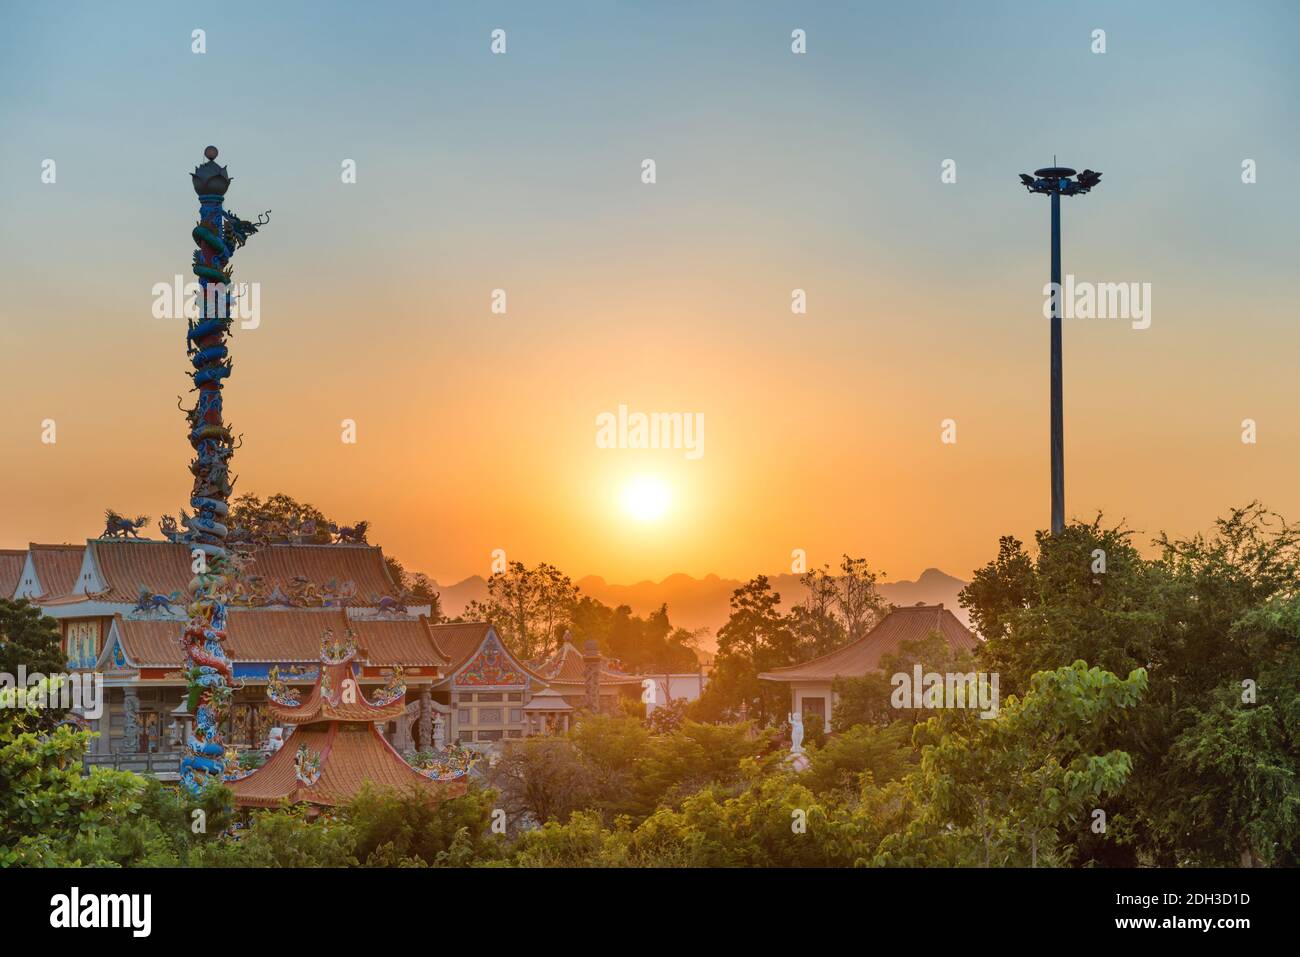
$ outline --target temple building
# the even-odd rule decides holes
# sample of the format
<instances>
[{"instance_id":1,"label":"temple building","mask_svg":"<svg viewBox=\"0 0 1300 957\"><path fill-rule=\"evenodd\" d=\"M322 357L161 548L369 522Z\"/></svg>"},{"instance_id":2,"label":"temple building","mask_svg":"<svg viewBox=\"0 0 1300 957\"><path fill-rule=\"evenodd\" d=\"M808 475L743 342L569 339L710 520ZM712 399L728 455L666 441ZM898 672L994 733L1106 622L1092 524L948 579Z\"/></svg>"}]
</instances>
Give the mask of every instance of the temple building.
<instances>
[{"instance_id":1,"label":"temple building","mask_svg":"<svg viewBox=\"0 0 1300 957\"><path fill-rule=\"evenodd\" d=\"M614 660L601 655L593 642L588 642L585 650L580 652L567 635L554 655L537 666L537 674L573 708L589 708L607 713L618 713L622 700L641 701L646 677L625 673Z\"/></svg>"},{"instance_id":2,"label":"temple building","mask_svg":"<svg viewBox=\"0 0 1300 957\"><path fill-rule=\"evenodd\" d=\"M410 766L377 729L404 714L405 688L400 668L392 671L388 683L369 700L360 692L357 679L366 667L358 664L359 650L352 635L342 638L331 629L319 640L319 659L314 683L305 699L273 669L267 689L269 717L278 726L293 730L265 764L228 783L237 805L272 807L283 801L329 807L348 803L367 785L402 790L416 787L435 797L445 797L463 793L468 766L452 780L438 780Z\"/></svg>"},{"instance_id":3,"label":"temple building","mask_svg":"<svg viewBox=\"0 0 1300 957\"><path fill-rule=\"evenodd\" d=\"M508 651L489 623L440 624L431 629L435 643L447 662L443 670L444 677L432 689L438 724L434 732L435 746L444 740L469 745L490 745L496 742L523 737L528 730L524 714L525 704L547 684Z\"/></svg>"},{"instance_id":4,"label":"temple building","mask_svg":"<svg viewBox=\"0 0 1300 957\"><path fill-rule=\"evenodd\" d=\"M600 655L589 661L567 640L556 655L534 668L513 656L488 622L431 624L429 605L406 607L389 575L381 548L372 545L279 543L257 546L230 601L226 647L236 685L223 731L226 744L234 749L265 749L278 719L265 694L273 668L287 686L308 691L317 677L322 633L355 635L357 681L367 695L383 687L400 667L405 683L404 700L374 719L384 741L397 751L440 750L454 743L483 751L524 736L565 731L588 706L587 669L596 665L601 710L616 710L619 697L638 698L643 678L626 674ZM181 752L185 654L179 639L186 619L184 598L191 576L191 552L187 544L146 539L99 538L80 545L31 544L27 550L0 550L0 598L25 598L59 624L69 670L98 671L105 676L104 715L85 724L101 734L91 744L90 762L167 774L174 771Z\"/></svg>"},{"instance_id":5,"label":"temple building","mask_svg":"<svg viewBox=\"0 0 1300 957\"><path fill-rule=\"evenodd\" d=\"M790 685L791 712L807 717L815 715L822 719L824 728L828 731L836 698L833 688L834 680L841 677L861 677L880 669L882 656L898 653L901 642L923 640L935 633L940 634L954 651L975 651L979 642L953 613L942 605L919 605L895 608L864 636L827 654L799 664L777 668L759 675L760 679Z\"/></svg>"}]
</instances>

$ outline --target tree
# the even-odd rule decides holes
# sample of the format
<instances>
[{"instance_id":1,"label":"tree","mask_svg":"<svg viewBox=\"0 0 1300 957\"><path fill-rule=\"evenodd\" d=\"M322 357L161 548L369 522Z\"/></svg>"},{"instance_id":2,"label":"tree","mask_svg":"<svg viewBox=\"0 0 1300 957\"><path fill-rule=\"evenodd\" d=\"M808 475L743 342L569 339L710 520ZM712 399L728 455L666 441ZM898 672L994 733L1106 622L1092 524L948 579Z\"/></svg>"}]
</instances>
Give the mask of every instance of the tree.
<instances>
[{"instance_id":1,"label":"tree","mask_svg":"<svg viewBox=\"0 0 1300 957\"><path fill-rule=\"evenodd\" d=\"M333 523L316 507L307 503L301 503L285 493L275 493L263 500L249 491L236 497L230 507L228 525L233 529L243 529L253 541L275 542L289 540L294 534L300 534L304 543L328 544L334 538L328 527ZM304 527L315 522L315 532L309 535L303 532Z\"/></svg>"},{"instance_id":2,"label":"tree","mask_svg":"<svg viewBox=\"0 0 1300 957\"><path fill-rule=\"evenodd\" d=\"M799 581L806 591L804 600L792 608L789 615L789 626L799 641L799 659L804 660L826 654L845 644L862 638L888 614L892 606L878 591L879 573L871 569L866 559L844 554L837 574L827 564L802 574Z\"/></svg>"},{"instance_id":3,"label":"tree","mask_svg":"<svg viewBox=\"0 0 1300 957\"><path fill-rule=\"evenodd\" d=\"M346 814L354 842L352 852L364 867L463 865L472 860L488 860L495 856L499 839L491 832L491 818L496 796L493 792L472 786L461 796L432 801L426 792L413 787L409 790L377 789L368 786L347 805Z\"/></svg>"},{"instance_id":4,"label":"tree","mask_svg":"<svg viewBox=\"0 0 1300 957\"><path fill-rule=\"evenodd\" d=\"M385 555L384 560L389 575L399 592L409 604L430 606L430 622L437 623L445 620L442 610L440 596L435 584L426 574L420 572L412 573L407 571L399 560L394 557Z\"/></svg>"},{"instance_id":5,"label":"tree","mask_svg":"<svg viewBox=\"0 0 1300 957\"><path fill-rule=\"evenodd\" d=\"M1070 666L1034 674L1024 698L1007 698L996 718L984 719L965 709L949 709L918 727L914 739L921 747L920 768L908 778L918 813L908 828L883 840L878 863L1020 866L1066 863L1071 842L1065 833L1085 828L1084 816L1101 798L1120 792L1134 767L1130 754L1118 749L1105 750L1105 734L1139 701L1147 686L1147 674L1139 668L1124 679L1079 661Z\"/></svg>"},{"instance_id":6,"label":"tree","mask_svg":"<svg viewBox=\"0 0 1300 957\"><path fill-rule=\"evenodd\" d=\"M784 688L776 688L759 681L758 675L769 669L795 663L796 640L786 618L779 612L780 596L772 589L766 576L759 575L732 593L730 619L719 629L717 652L709 684L691 711L699 717L715 720L745 704L761 725L785 716L788 694Z\"/></svg>"},{"instance_id":7,"label":"tree","mask_svg":"<svg viewBox=\"0 0 1300 957\"><path fill-rule=\"evenodd\" d=\"M912 727L910 722L897 721L884 727L862 724L841 730L821 747L809 752L810 768L800 780L819 796L832 791L843 791L847 797L857 793L867 784L882 785L902 778L915 764L915 753L911 747Z\"/></svg>"},{"instance_id":8,"label":"tree","mask_svg":"<svg viewBox=\"0 0 1300 957\"><path fill-rule=\"evenodd\" d=\"M1004 689L1023 689L1032 674L1080 657L1118 674L1141 666L1149 674L1149 688L1127 722L1111 730L1107 745L1133 755L1134 770L1125 789L1111 801L1105 838L1084 832L1074 850L1081 861L1126 865L1236 864L1294 860L1300 834L1290 820L1289 793L1280 783L1300 776L1300 764L1282 726L1292 706L1284 689L1296 686L1290 663L1295 640L1288 609L1300 577L1300 532L1256 502L1219 518L1211 534L1179 539L1157 536L1158 558L1145 561L1131 544L1131 533L1096 522L1071 524L1058 536L1038 535L1038 555L1032 559L1014 539L1002 539L997 560L979 571L962 599L987 640L980 652L986 667L1000 672ZM1246 679L1259 689L1258 708L1240 701Z\"/></svg>"},{"instance_id":9,"label":"tree","mask_svg":"<svg viewBox=\"0 0 1300 957\"><path fill-rule=\"evenodd\" d=\"M836 592L835 601L848 642L856 641L877 625L888 613L892 606L877 590L879 573L871 569L865 558L853 558L846 554L841 558L840 575L835 578Z\"/></svg>"},{"instance_id":10,"label":"tree","mask_svg":"<svg viewBox=\"0 0 1300 957\"><path fill-rule=\"evenodd\" d=\"M509 562L507 571L493 574L488 580L488 597L485 602L472 601L462 614L462 620L488 620L510 650L524 659L546 656L557 650L565 632L569 626L578 591L569 578L552 565L542 563L530 570L521 561Z\"/></svg>"},{"instance_id":11,"label":"tree","mask_svg":"<svg viewBox=\"0 0 1300 957\"><path fill-rule=\"evenodd\" d=\"M789 614L790 628L798 638L800 658L807 659L823 655L844 644L846 635L845 625L838 614L840 592L838 584L827 565L821 567L812 569L800 576L800 583L807 590L804 600L792 608Z\"/></svg>"},{"instance_id":12,"label":"tree","mask_svg":"<svg viewBox=\"0 0 1300 957\"><path fill-rule=\"evenodd\" d=\"M695 671L700 665L696 650L700 633L671 626L666 604L645 617L633 615L628 605L612 608L589 596L581 595L573 607L570 617L570 626L574 642L580 647L588 640L595 640L602 652L619 661L623 667L635 673L658 674Z\"/></svg>"},{"instance_id":13,"label":"tree","mask_svg":"<svg viewBox=\"0 0 1300 957\"><path fill-rule=\"evenodd\" d=\"M1160 835L1178 847L1183 862L1208 865L1239 862L1244 866L1295 865L1300 859L1300 702L1300 597L1276 600L1241 617L1233 627L1232 640L1243 644L1254 665L1247 672L1225 675L1208 699L1185 709L1183 726L1173 741L1163 766L1164 790Z\"/></svg>"},{"instance_id":14,"label":"tree","mask_svg":"<svg viewBox=\"0 0 1300 957\"><path fill-rule=\"evenodd\" d=\"M0 866L101 866L115 862L106 850L113 846L110 835L118 822L138 813L144 780L135 774L96 768L83 775L82 761L91 734L63 726L41 731L42 713L30 706L23 708L6 708L8 719L0 721ZM44 678L41 683L47 686L52 679Z\"/></svg>"},{"instance_id":15,"label":"tree","mask_svg":"<svg viewBox=\"0 0 1300 957\"><path fill-rule=\"evenodd\" d=\"M0 673L12 676L15 681L20 674L49 676L64 673L67 660L62 650L60 632L56 621L43 616L40 611L23 599L15 602L0 598ZM63 719L65 710L47 707L24 715L25 726L34 729L40 728L49 729ZM17 713L12 709L0 709L0 723Z\"/></svg>"},{"instance_id":16,"label":"tree","mask_svg":"<svg viewBox=\"0 0 1300 957\"><path fill-rule=\"evenodd\" d=\"M558 736L536 736L508 742L497 761L489 765L485 773L487 782L497 792L511 829L525 828L553 820L564 821L573 813L591 805L596 787L589 767L570 737Z\"/></svg>"}]
</instances>

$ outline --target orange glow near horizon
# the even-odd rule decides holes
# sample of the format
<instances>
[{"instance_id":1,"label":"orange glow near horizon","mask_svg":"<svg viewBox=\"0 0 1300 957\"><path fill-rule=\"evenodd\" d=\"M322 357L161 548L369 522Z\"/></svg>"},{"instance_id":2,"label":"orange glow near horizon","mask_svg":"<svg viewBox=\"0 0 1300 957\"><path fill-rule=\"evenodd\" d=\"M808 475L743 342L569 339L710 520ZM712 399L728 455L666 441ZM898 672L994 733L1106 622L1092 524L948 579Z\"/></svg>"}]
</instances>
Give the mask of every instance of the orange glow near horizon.
<instances>
[{"instance_id":1,"label":"orange glow near horizon","mask_svg":"<svg viewBox=\"0 0 1300 957\"><path fill-rule=\"evenodd\" d=\"M0 548L97 536L105 508L157 518L188 506L190 450L176 396L189 403L184 323L152 317L150 288L189 272L196 203L187 175L213 141L234 178L226 204L246 218L273 208L273 219L233 260L235 281L260 283L260 326L233 331L224 417L244 440L231 465L239 493L286 493L344 524L370 520L372 543L444 584L490 573L494 552L624 584L681 573L739 578L787 572L797 548L813 567L860 555L894 581L936 567L964 579L995 556L1001 534L1030 540L1048 522L1047 207L1016 184L1016 173L1059 159L1105 171L1105 185L1064 210L1065 272L1090 281L1151 282L1155 306L1149 330L1110 320L1064 323L1066 517L1124 520L1140 537L1201 532L1232 506L1256 499L1300 521L1300 431L1293 364L1300 338L1289 301L1297 130L1274 119L1290 110L1291 33L1224 10L1177 18L1127 11L1172 57L1160 62L1065 47L1014 11L953 9L938 22L898 7L894 35L869 11L807 10L815 54L791 56L785 13L702 8L695 31L629 5L602 5L570 30L538 10L518 11L521 41L501 58L464 38L430 57L429 36L472 36L473 11L413 9L400 35L362 6L304 30L300 13L263 7L228 14L230 35L256 35L274 59L229 43L194 57L185 11L106 20L86 35L39 6L16 13L14 54L0 59L7 124L0 150ZM596 420L620 409L704 417L703 452L599 443ZM1049 117L1014 107L1028 76L1050 74L1072 92L1072 111ZM219 73L238 119L195 127L192 91ZM1257 184L1242 185L1240 159L1268 146ZM969 42L973 30L998 30L1004 53ZM40 183L40 159L58 158L58 184ZM925 37L925 58L888 36ZM1258 422L1258 443L1242 444L1241 421ZM956 183L939 179L945 156L959 163ZM659 163L654 186L639 178L647 156ZM343 159L357 161L356 183L340 181ZM943 420L956 420L956 444L941 443ZM341 442L342 421L356 421L357 443ZM792 312L792 290L806 292L807 313ZM509 293L506 313L491 311L496 289ZM57 443L41 442L44 421L56 422ZM337 62L363 65L337 84Z\"/></svg>"}]
</instances>

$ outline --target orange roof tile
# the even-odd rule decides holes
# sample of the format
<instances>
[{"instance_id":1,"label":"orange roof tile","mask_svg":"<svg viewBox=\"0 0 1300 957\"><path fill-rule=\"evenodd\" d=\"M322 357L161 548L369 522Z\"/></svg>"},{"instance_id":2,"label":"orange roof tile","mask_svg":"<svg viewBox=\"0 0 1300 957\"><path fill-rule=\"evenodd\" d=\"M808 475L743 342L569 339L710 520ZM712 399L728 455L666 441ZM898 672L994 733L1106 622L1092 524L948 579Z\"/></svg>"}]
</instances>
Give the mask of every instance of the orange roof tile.
<instances>
[{"instance_id":1,"label":"orange roof tile","mask_svg":"<svg viewBox=\"0 0 1300 957\"><path fill-rule=\"evenodd\" d=\"M255 550L248 572L270 581L279 581L286 588L295 576L301 576L318 585L324 585L335 579L340 584L351 580L357 588L354 604L369 605L373 596L396 596L397 590L388 574L381 549L376 546L312 545L272 545Z\"/></svg>"},{"instance_id":2,"label":"orange roof tile","mask_svg":"<svg viewBox=\"0 0 1300 957\"><path fill-rule=\"evenodd\" d=\"M135 602L141 588L146 588L156 594L185 593L192 578L190 549L183 544L151 541L111 541L99 540L88 543L108 591L96 597L113 602Z\"/></svg>"},{"instance_id":3,"label":"orange roof tile","mask_svg":"<svg viewBox=\"0 0 1300 957\"><path fill-rule=\"evenodd\" d=\"M114 614L114 620L126 658L139 667L183 667L184 656L180 643L184 623L176 620L136 620L126 619L120 614Z\"/></svg>"},{"instance_id":4,"label":"orange roof tile","mask_svg":"<svg viewBox=\"0 0 1300 957\"><path fill-rule=\"evenodd\" d=\"M429 630L438 649L449 664L447 671L453 671L461 666L481 645L491 626L486 622L477 622L461 623L442 623L430 626Z\"/></svg>"},{"instance_id":5,"label":"orange roof tile","mask_svg":"<svg viewBox=\"0 0 1300 957\"><path fill-rule=\"evenodd\" d=\"M901 642L922 640L937 630L955 650L973 650L978 647L978 640L944 605L918 605L894 609L868 633L858 640L827 654L803 663L774 669L758 676L763 679L775 681L830 680L836 677L860 676L879 669L881 659L884 655L897 653Z\"/></svg>"},{"instance_id":6,"label":"orange roof tile","mask_svg":"<svg viewBox=\"0 0 1300 957\"><path fill-rule=\"evenodd\" d=\"M267 709L276 720L290 725L302 725L329 720L371 722L392 720L405 712L405 703L402 697L382 705L370 703L353 681L354 700L346 700L345 682L353 677L352 661L354 656L350 655L345 661L322 663L309 695L296 706L286 705L271 698ZM268 698L273 689L268 686Z\"/></svg>"},{"instance_id":7,"label":"orange roof tile","mask_svg":"<svg viewBox=\"0 0 1300 957\"><path fill-rule=\"evenodd\" d=\"M332 723L298 727L265 765L249 776L228 785L240 806L273 806L282 800L332 806L348 803L367 783L380 788L408 789L414 787L434 798L452 797L464 792L464 781L444 782L434 781L410 767L379 733L374 724ZM298 779L295 768L297 751L304 746L321 756L321 775L313 785L307 785Z\"/></svg>"},{"instance_id":8,"label":"orange roof tile","mask_svg":"<svg viewBox=\"0 0 1300 957\"><path fill-rule=\"evenodd\" d=\"M347 619L342 609L229 609L225 651L232 661L255 662L315 662L319 660L321 637L327 627L342 636L351 627L368 663L379 666L403 665L409 667L441 666L442 659L423 620ZM185 655L179 641L184 623L174 620L136 619L115 615L127 658L142 667L182 667Z\"/></svg>"},{"instance_id":9,"label":"orange roof tile","mask_svg":"<svg viewBox=\"0 0 1300 957\"><path fill-rule=\"evenodd\" d=\"M38 579L43 590L41 598L55 598L70 593L77 581L83 561L85 546L64 544L56 545L44 545L32 543L28 546Z\"/></svg>"},{"instance_id":10,"label":"orange roof tile","mask_svg":"<svg viewBox=\"0 0 1300 957\"><path fill-rule=\"evenodd\" d=\"M561 684L585 684L586 666L582 653L571 642L565 641L553 656L534 670L546 681ZM602 655L600 673L600 684L638 684L642 681L641 677L626 674L611 666Z\"/></svg>"},{"instance_id":11,"label":"orange roof tile","mask_svg":"<svg viewBox=\"0 0 1300 957\"><path fill-rule=\"evenodd\" d=\"M448 663L434 641L427 618L422 615L417 619L350 617L347 622L362 653L360 656L370 664L378 666L401 665L405 667L426 666L441 666Z\"/></svg>"},{"instance_id":12,"label":"orange roof tile","mask_svg":"<svg viewBox=\"0 0 1300 957\"><path fill-rule=\"evenodd\" d=\"M269 586L278 582L283 591L289 591L294 577L302 577L318 586L324 586L333 581L340 585L350 581L356 585L356 597L350 604L368 605L373 596L394 596L397 591L388 574L380 547L374 546L310 545L272 544L255 549L245 574L261 577ZM192 577L190 548L182 543L147 541L117 541L98 540L90 542L96 561L108 590L100 596L105 601L134 602L142 587L164 594L186 590Z\"/></svg>"},{"instance_id":13,"label":"orange roof tile","mask_svg":"<svg viewBox=\"0 0 1300 957\"><path fill-rule=\"evenodd\" d=\"M8 599L12 597L17 588L26 559L27 553L26 549L2 549L0 553L0 598Z\"/></svg>"}]
</instances>

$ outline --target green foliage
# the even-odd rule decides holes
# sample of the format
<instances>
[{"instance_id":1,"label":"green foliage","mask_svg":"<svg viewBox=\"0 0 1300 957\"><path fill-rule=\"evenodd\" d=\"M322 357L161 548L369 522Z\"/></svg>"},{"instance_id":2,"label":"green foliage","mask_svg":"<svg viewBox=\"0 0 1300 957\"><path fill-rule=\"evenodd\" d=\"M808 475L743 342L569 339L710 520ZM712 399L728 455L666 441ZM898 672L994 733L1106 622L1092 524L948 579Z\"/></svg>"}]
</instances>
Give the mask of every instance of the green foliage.
<instances>
[{"instance_id":1,"label":"green foliage","mask_svg":"<svg viewBox=\"0 0 1300 957\"><path fill-rule=\"evenodd\" d=\"M763 724L784 715L789 696L787 689L759 680L758 675L770 669L795 663L797 640L786 618L780 611L780 595L772 589L766 576L760 575L735 591L731 598L731 613L728 621L718 632L717 652L709 682L702 696L690 709L692 716L702 720L717 720L734 715L742 702L750 708L750 715Z\"/></svg>"},{"instance_id":2,"label":"green foliage","mask_svg":"<svg viewBox=\"0 0 1300 957\"><path fill-rule=\"evenodd\" d=\"M816 720L806 724L809 768L801 773L750 723L713 723L747 702L761 730L778 727L786 712L786 689L759 682L756 675L849 637L877 612L866 565L847 567L858 591L843 598L827 569L813 575L820 596L785 617L766 579L756 578L732 595L732 617L720 632L717 666L705 697L684 716L678 704L660 708L653 723L634 716L588 715L569 734L507 742L498 761L483 768L493 788L432 804L416 794L367 791L347 807L320 816L305 807L252 812L231 836L228 790L214 786L196 802L172 788L126 773L81 770L88 734L43 723L49 716L30 710L0 714L0 865L195 866L1052 866L1109 864L1295 866L1300 853L1300 533L1255 504L1229 513L1209 536L1156 540L1157 554L1144 559L1124 529L1077 522L1058 535L1038 535L1035 556L1009 537L962 595L985 641L975 663L932 634L883 659L881 675L836 682L835 734L822 738ZM890 705L890 674L916 665L939 673L996 672L1003 698L993 718L962 708L901 714ZM673 662L675 640L665 610L642 619L582 598L565 612L605 649ZM25 604L0 602L0 662L60 670L57 633ZM534 648L554 646L557 626L541 604L526 608ZM562 605L571 585L532 579ZM503 615L521 594L497 588ZM507 834L492 833L497 807L506 811ZM1092 828L1097 810L1105 811L1105 830ZM193 828L197 808L207 828Z\"/></svg>"},{"instance_id":3,"label":"green foliage","mask_svg":"<svg viewBox=\"0 0 1300 957\"><path fill-rule=\"evenodd\" d=\"M1300 532L1255 502L1218 519L1212 534L1184 539L1157 537L1158 558L1143 560L1131 543L1131 532L1102 528L1100 521L1068 526L1060 536L1038 535L1038 556L1031 559L1015 539L1003 539L998 558L977 574L961 599L988 640L982 651L986 667L1001 673L1004 690L1023 689L1034 672L1054 668L1079 658L1119 674L1141 666L1149 672L1150 689L1124 725L1112 730L1106 744L1131 754L1134 767L1128 786L1108 804L1109 834L1103 839L1085 835L1077 849L1083 862L1162 865L1296 862L1300 846L1289 785L1300 776L1300 761L1286 722L1295 707L1297 613L1292 605L1300 575ZM1240 701L1243 680L1255 681L1259 691L1257 705ZM1097 550L1105 552L1105 572L1095 572Z\"/></svg>"},{"instance_id":4,"label":"green foliage","mask_svg":"<svg viewBox=\"0 0 1300 957\"><path fill-rule=\"evenodd\" d=\"M977 669L974 657L967 651L953 649L942 635L933 631L923 639L900 642L897 650L881 657L878 671L863 676L837 678L833 685L837 700L832 717L832 727L846 728L861 724L887 725L897 720L919 721L928 718L931 711L910 707L896 708L891 700L894 690L891 676L901 673L911 675L915 666L920 665L924 673L967 674Z\"/></svg>"},{"instance_id":5,"label":"green foliage","mask_svg":"<svg viewBox=\"0 0 1300 957\"><path fill-rule=\"evenodd\" d=\"M238 868L306 868L355 866L357 862L354 849L355 837L352 827L342 818L317 814L310 805L300 805L251 812L248 825L238 830L235 836L199 845L191 851L190 866Z\"/></svg>"},{"instance_id":6,"label":"green foliage","mask_svg":"<svg viewBox=\"0 0 1300 957\"><path fill-rule=\"evenodd\" d=\"M42 616L41 612L24 599L15 602L0 598L0 673L11 675L16 680L22 667L28 676L39 674L47 676L64 672L68 663L61 647L60 632L56 621ZM38 711L29 711L24 718L25 727L32 729L38 727L46 729L54 727L65 716L65 711L55 708L43 708ZM0 707L0 722L4 722L17 713L14 709Z\"/></svg>"},{"instance_id":7,"label":"green foliage","mask_svg":"<svg viewBox=\"0 0 1300 957\"><path fill-rule=\"evenodd\" d=\"M251 492L238 495L230 505L228 525L232 528L244 529L254 541L274 541L286 539L292 530L297 530L309 522L316 522L315 537L304 536L303 542L323 544L333 540L328 527L332 521L310 503L301 503L285 493L274 493L264 500Z\"/></svg>"},{"instance_id":8,"label":"green foliage","mask_svg":"<svg viewBox=\"0 0 1300 957\"><path fill-rule=\"evenodd\" d=\"M348 805L346 813L354 838L353 854L365 866L444 866L492 859L499 841L491 835L490 829L495 793L473 787L459 798L431 802L425 792L414 788L408 792L378 791L367 788Z\"/></svg>"},{"instance_id":9,"label":"green foliage","mask_svg":"<svg viewBox=\"0 0 1300 957\"><path fill-rule=\"evenodd\" d=\"M42 713L29 709L8 709L6 720L0 720L0 866L70 866L115 864L107 850L111 840L106 836L115 823L139 811L143 780L134 774L97 769L87 776L82 774L82 759L92 734L62 726L49 730L42 728Z\"/></svg>"},{"instance_id":10,"label":"green foliage","mask_svg":"<svg viewBox=\"0 0 1300 957\"><path fill-rule=\"evenodd\" d=\"M902 778L917 762L911 746L912 723L900 721L886 726L856 725L831 737L823 746L809 751L811 765L807 773L799 779L811 790L819 795L834 791L855 794L868 784L882 784Z\"/></svg>"},{"instance_id":11,"label":"green foliage","mask_svg":"<svg viewBox=\"0 0 1300 957\"><path fill-rule=\"evenodd\" d=\"M624 668L637 673L654 674L693 672L700 666L695 648L699 635L670 625L666 604L644 618L632 614L630 607L626 605L611 608L585 594L576 601L571 614L572 641L581 648L587 640L595 640L602 652L621 662Z\"/></svg>"},{"instance_id":12,"label":"green foliage","mask_svg":"<svg viewBox=\"0 0 1300 957\"><path fill-rule=\"evenodd\" d=\"M674 732L680 729L686 719L688 704L687 700L683 698L675 698L663 704L657 705L645 720L647 728L652 734L665 734Z\"/></svg>"},{"instance_id":13,"label":"green foliage","mask_svg":"<svg viewBox=\"0 0 1300 957\"><path fill-rule=\"evenodd\" d=\"M1137 668L1126 680L1079 661L1070 666L1034 674L1024 698L1007 698L996 718L984 719L967 709L949 709L916 728L914 740L921 749L921 767L908 778L919 813L906 830L886 838L877 859L884 864L1033 866L1066 862L1064 832L1084 828L1084 815L1103 797L1120 791L1133 767L1127 752L1102 749L1106 733L1139 701L1147 686L1146 672Z\"/></svg>"},{"instance_id":14,"label":"green foliage","mask_svg":"<svg viewBox=\"0 0 1300 957\"><path fill-rule=\"evenodd\" d=\"M488 597L484 602L472 601L459 617L463 620L485 620L491 623L502 640L513 653L525 659L549 655L558 648L570 623L579 592L569 578L552 565L545 563L529 568L521 562L511 561L506 571L493 574L488 580Z\"/></svg>"}]
</instances>

